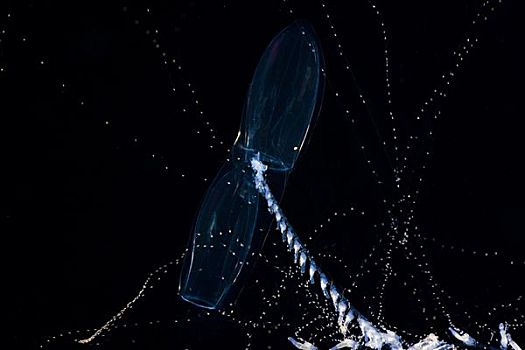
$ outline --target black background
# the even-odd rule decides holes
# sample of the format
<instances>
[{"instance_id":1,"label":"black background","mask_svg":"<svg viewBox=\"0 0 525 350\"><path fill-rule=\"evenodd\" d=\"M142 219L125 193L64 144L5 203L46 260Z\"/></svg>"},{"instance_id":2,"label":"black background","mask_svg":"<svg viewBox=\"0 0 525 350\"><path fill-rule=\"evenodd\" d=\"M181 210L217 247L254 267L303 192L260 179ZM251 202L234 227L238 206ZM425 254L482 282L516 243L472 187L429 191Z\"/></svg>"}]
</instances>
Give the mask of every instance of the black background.
<instances>
[{"instance_id":1,"label":"black background","mask_svg":"<svg viewBox=\"0 0 525 350\"><path fill-rule=\"evenodd\" d=\"M1 212L4 266L2 283L5 323L3 341L11 348L39 347L43 337L101 325L135 295L148 272L180 255L186 244L195 214L208 184L221 165L236 134L245 94L259 56L274 35L297 17L312 21L325 52L328 78L325 101L309 143L291 177L283 206L299 232L310 232L331 213L354 205L368 214L333 225L316 238L318 250L335 250L351 264L357 264L364 249L381 230L371 230L383 216L381 202L385 195L375 186L365 161L371 159L382 174L388 174L368 117L356 102L355 87L340 60L318 1L215 1L203 2L157 1L142 3L16 1L1 5L0 88L2 157ZM433 138L433 157L426 171L416 170L425 179L417 211L418 223L426 235L442 242L480 252L497 250L522 267L511 267L499 258L483 259L439 249L439 242L430 246L429 253L437 279L460 306L447 304L453 316L468 307L481 307L506 300L522 294L524 233L523 108L523 26L518 1L506 1L480 26L469 25L479 6L479 1L380 1L390 39L394 110L400 120L413 117L413 112L437 85L440 76L453 62L451 53L471 29L480 36L480 44L457 75ZM243 331L217 317L203 318L176 297L178 273L174 268L124 320L132 329L116 332L104 346L108 348L199 348L213 345L223 348L240 348L244 342ZM382 46L376 21L365 1L348 4L333 1L328 7L357 81L367 98L380 133L386 127ZM341 112L348 107L360 122L352 126ZM275 340L261 335L253 343L264 348ZM75 348L67 336L50 347ZM206 120L224 145L210 140ZM174 325L172 319L196 318L186 325ZM359 152L359 141L370 146L370 153ZM341 92L343 104L334 100L334 91ZM147 326L149 320L162 320L159 326ZM385 302L404 305L404 299L389 300ZM391 322L411 322L398 315ZM276 340L278 349L289 332ZM357 300L366 310L368 302Z\"/></svg>"}]
</instances>

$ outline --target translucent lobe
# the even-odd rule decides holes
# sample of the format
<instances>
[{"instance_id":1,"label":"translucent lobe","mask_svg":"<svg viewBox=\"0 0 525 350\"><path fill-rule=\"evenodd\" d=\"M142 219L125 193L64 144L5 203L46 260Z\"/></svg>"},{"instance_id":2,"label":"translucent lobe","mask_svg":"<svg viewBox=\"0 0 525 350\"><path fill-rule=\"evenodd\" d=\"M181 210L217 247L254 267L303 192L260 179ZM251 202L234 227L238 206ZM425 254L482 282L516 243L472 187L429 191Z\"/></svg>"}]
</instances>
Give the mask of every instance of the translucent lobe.
<instances>
[{"instance_id":1,"label":"translucent lobe","mask_svg":"<svg viewBox=\"0 0 525 350\"><path fill-rule=\"evenodd\" d=\"M239 274L243 265L247 261L253 237L258 211L258 201L251 176L235 168L223 167L211 186L201 206L194 228L193 238L189 255L185 262L181 279L180 295L186 300L203 307L215 308L226 295Z\"/></svg>"},{"instance_id":2,"label":"translucent lobe","mask_svg":"<svg viewBox=\"0 0 525 350\"><path fill-rule=\"evenodd\" d=\"M263 163L268 165L271 170L289 170L293 167L304 142L308 129L319 103L319 97L322 92L322 57L317 39L311 26L307 23L298 21L289 26L276 36L265 51L258 64L250 86L245 108L245 113L241 129L236 144L246 150L250 158L252 152L260 153L260 158Z\"/></svg>"}]
</instances>

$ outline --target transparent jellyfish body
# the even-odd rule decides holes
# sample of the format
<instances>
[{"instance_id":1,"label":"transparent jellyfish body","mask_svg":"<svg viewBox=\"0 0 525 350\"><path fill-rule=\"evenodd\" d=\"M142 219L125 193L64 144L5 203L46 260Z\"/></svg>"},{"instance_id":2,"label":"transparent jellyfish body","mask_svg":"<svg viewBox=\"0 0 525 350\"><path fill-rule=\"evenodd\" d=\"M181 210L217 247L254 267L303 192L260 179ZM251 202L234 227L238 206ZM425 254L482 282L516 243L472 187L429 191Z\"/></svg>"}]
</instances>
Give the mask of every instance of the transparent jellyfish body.
<instances>
[{"instance_id":1,"label":"transparent jellyfish body","mask_svg":"<svg viewBox=\"0 0 525 350\"><path fill-rule=\"evenodd\" d=\"M184 264L181 276L180 295L186 300L203 307L216 308L221 305L244 267L259 253L267 229L255 230L263 225L261 221L257 223L260 213L258 196L248 162L255 156L264 161L281 181L275 181L282 193L286 178L293 167L305 140L307 132L322 95L322 55L313 29L306 22L295 22L276 36L265 51L257 67L248 92L242 124L229 161L225 164L210 187L197 216L189 251ZM264 236L254 238L254 234Z\"/></svg>"}]
</instances>

